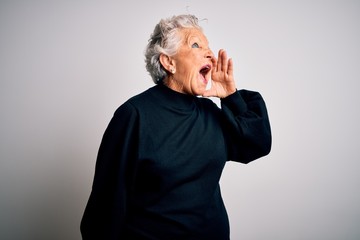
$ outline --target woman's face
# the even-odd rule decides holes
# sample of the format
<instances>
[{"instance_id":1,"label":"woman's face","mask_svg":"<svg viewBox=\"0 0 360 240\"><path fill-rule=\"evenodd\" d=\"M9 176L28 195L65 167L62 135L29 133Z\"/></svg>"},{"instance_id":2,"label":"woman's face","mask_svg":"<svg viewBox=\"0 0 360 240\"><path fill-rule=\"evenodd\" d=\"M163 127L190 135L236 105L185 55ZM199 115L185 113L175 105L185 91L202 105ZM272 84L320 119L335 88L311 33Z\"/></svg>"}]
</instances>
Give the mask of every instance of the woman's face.
<instances>
[{"instance_id":1,"label":"woman's face","mask_svg":"<svg viewBox=\"0 0 360 240\"><path fill-rule=\"evenodd\" d=\"M190 29L184 29L179 32L182 39L182 42L176 55L172 56L172 66L174 66L175 72L170 78L168 82L169 87L176 91L197 96L199 95L203 95L211 76L211 70L213 66L214 56L208 45L207 39L200 29L192 28Z\"/></svg>"}]
</instances>

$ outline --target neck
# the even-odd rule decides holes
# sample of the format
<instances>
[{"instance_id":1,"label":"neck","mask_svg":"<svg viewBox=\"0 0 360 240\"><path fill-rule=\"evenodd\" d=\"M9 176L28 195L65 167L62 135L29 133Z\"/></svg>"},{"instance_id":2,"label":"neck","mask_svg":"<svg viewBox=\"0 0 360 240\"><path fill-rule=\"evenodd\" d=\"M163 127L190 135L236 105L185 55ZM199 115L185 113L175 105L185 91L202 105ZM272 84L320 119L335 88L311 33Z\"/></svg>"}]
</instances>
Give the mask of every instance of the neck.
<instances>
[{"instance_id":1,"label":"neck","mask_svg":"<svg viewBox=\"0 0 360 240\"><path fill-rule=\"evenodd\" d=\"M174 76L167 76L163 81L164 85L173 90L174 91L181 93L186 94L186 92L184 90L183 84L179 84L173 77Z\"/></svg>"}]
</instances>

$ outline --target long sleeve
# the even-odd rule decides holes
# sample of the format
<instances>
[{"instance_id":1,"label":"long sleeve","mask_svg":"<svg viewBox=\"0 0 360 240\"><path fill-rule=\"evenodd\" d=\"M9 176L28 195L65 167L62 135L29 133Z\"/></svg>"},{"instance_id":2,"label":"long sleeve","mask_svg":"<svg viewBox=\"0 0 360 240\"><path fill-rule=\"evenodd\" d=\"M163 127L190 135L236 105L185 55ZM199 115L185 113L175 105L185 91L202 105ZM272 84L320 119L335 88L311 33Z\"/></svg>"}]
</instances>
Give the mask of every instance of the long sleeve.
<instances>
[{"instance_id":1,"label":"long sleeve","mask_svg":"<svg viewBox=\"0 0 360 240\"><path fill-rule=\"evenodd\" d=\"M81 232L84 240L95 239L120 239L124 234L124 226L126 210L127 189L131 181L133 168L131 160L136 158L137 150L137 113L134 109L131 104L126 103L118 108L110 122L104 134L99 150L96 163L95 174L91 194L85 210L81 225Z\"/></svg>"},{"instance_id":2,"label":"long sleeve","mask_svg":"<svg viewBox=\"0 0 360 240\"><path fill-rule=\"evenodd\" d=\"M224 118L224 127L226 134L227 144L228 148L229 160L235 161L243 163L248 163L269 153L271 148L271 130L267 111L265 103L260 93L246 90L241 90L221 100L221 105Z\"/></svg>"}]
</instances>

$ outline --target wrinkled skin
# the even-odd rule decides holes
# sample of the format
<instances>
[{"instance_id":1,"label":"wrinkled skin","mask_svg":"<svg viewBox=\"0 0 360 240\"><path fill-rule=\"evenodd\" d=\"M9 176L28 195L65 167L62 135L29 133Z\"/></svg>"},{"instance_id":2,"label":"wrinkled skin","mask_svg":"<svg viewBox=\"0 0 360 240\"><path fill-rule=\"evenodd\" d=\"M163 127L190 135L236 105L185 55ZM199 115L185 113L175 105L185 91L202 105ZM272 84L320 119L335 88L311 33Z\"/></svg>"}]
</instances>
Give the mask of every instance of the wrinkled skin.
<instances>
[{"instance_id":1,"label":"wrinkled skin","mask_svg":"<svg viewBox=\"0 0 360 240\"><path fill-rule=\"evenodd\" d=\"M232 59L228 59L226 51L221 49L218 53L218 57L216 58L210 48L207 38L199 29L192 28L178 31L182 39L182 43L174 56L160 55L160 60L163 66L170 74L163 82L170 88L178 92L195 96L214 97L224 98L236 91L235 83L233 75L233 63ZM207 89L208 81L211 81L211 88Z\"/></svg>"}]
</instances>

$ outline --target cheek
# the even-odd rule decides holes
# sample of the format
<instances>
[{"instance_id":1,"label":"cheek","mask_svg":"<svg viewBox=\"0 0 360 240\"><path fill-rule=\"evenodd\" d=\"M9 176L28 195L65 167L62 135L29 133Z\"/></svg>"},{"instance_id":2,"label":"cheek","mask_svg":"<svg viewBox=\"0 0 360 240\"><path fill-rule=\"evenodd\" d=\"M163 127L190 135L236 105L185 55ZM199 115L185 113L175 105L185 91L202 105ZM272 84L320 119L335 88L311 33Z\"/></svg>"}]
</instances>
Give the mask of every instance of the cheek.
<instances>
[{"instance_id":1,"label":"cheek","mask_svg":"<svg viewBox=\"0 0 360 240\"><path fill-rule=\"evenodd\" d=\"M183 75L188 76L186 77L192 76L198 73L198 68L196 66L194 61L187 61L180 65L179 66L179 73L181 73Z\"/></svg>"},{"instance_id":2,"label":"cheek","mask_svg":"<svg viewBox=\"0 0 360 240\"><path fill-rule=\"evenodd\" d=\"M201 59L199 55L190 51L188 52L182 52L179 56L177 66L176 66L178 74L189 80L192 78L197 77L199 73L199 64L201 63Z\"/></svg>"}]
</instances>

